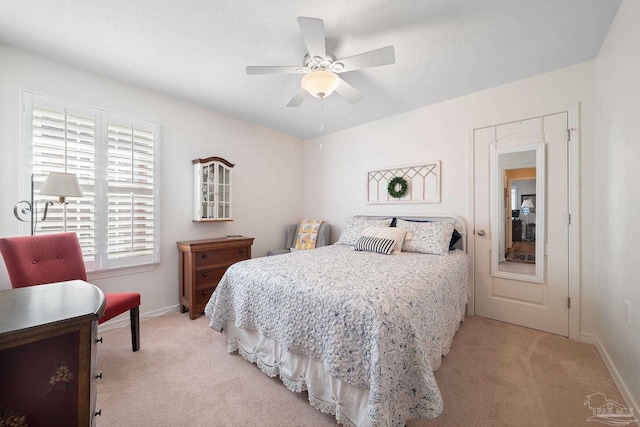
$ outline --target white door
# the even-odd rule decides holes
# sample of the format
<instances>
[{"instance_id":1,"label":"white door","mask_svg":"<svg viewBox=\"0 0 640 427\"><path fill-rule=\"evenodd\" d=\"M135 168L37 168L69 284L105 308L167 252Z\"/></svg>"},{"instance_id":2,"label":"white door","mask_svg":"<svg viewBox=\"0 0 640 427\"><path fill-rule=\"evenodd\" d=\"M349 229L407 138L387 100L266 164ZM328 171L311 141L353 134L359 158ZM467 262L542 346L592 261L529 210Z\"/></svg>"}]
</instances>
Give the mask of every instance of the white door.
<instances>
[{"instance_id":1,"label":"white door","mask_svg":"<svg viewBox=\"0 0 640 427\"><path fill-rule=\"evenodd\" d=\"M474 247L475 314L490 318L565 336L569 336L569 272L568 133L568 113L564 112L474 130L474 164L475 194L473 243ZM538 166L545 175L539 175L537 191L523 186L520 192L516 186L507 189L508 173L536 166L536 161L543 164ZM543 157L537 160L527 152L511 153L503 158L500 152L543 145ZM501 168L494 172L500 183L492 182L490 168ZM534 208L523 209L525 199L531 199ZM492 214L502 216L493 222L500 225L492 229ZM516 198L515 205L510 205L514 194ZM539 203L543 207L542 211L535 208ZM509 160L516 165L509 167ZM509 228L513 233L504 232ZM511 213L512 206L517 208Z\"/></svg>"}]
</instances>

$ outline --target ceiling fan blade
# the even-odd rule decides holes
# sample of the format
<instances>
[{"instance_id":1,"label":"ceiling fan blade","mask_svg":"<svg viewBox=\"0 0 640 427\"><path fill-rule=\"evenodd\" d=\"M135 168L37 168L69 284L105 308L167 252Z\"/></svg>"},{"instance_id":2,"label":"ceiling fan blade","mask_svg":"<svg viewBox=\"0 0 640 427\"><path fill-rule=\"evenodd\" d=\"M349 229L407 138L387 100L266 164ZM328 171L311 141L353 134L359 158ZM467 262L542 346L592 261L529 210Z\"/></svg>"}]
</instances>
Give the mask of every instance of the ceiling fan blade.
<instances>
[{"instance_id":1,"label":"ceiling fan blade","mask_svg":"<svg viewBox=\"0 0 640 427\"><path fill-rule=\"evenodd\" d=\"M306 68L299 66L246 66L246 73L249 75L268 74L289 73L293 73L302 74L308 72Z\"/></svg>"},{"instance_id":2,"label":"ceiling fan blade","mask_svg":"<svg viewBox=\"0 0 640 427\"><path fill-rule=\"evenodd\" d=\"M314 18L298 17L297 20L304 40L308 51L311 58L317 57L326 58L326 50L324 24L323 20Z\"/></svg>"},{"instance_id":3,"label":"ceiling fan blade","mask_svg":"<svg viewBox=\"0 0 640 427\"><path fill-rule=\"evenodd\" d=\"M361 100L364 96L364 95L344 80L340 78L340 83L335 90L335 91L345 99L352 104L355 104Z\"/></svg>"},{"instance_id":4,"label":"ceiling fan blade","mask_svg":"<svg viewBox=\"0 0 640 427\"><path fill-rule=\"evenodd\" d=\"M337 61L333 64L340 63L344 67L340 70L336 70L336 72L346 72L366 68L392 64L395 63L395 53L393 45L366 52L346 58Z\"/></svg>"},{"instance_id":5,"label":"ceiling fan blade","mask_svg":"<svg viewBox=\"0 0 640 427\"><path fill-rule=\"evenodd\" d=\"M306 97L307 95L307 91L303 88L301 86L291 99L287 105L287 107L296 107L300 106L303 101Z\"/></svg>"}]
</instances>

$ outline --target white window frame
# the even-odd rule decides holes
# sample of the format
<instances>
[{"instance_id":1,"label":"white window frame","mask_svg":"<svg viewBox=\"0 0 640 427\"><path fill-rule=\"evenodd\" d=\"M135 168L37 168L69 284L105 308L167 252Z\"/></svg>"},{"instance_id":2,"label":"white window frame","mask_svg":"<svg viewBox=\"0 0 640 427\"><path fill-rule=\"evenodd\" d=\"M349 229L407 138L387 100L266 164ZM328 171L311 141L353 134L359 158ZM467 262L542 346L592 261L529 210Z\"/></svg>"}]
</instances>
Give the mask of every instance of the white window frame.
<instances>
[{"instance_id":1,"label":"white window frame","mask_svg":"<svg viewBox=\"0 0 640 427\"><path fill-rule=\"evenodd\" d=\"M20 153L21 163L21 191L27 201L31 196L31 183L33 148L33 105L39 105L64 110L94 118L95 130L95 198L96 202L95 217L95 257L93 261L86 261L85 266L89 276L93 279L150 270L160 263L160 142L160 124L151 121L140 119L71 101L64 100L23 90L22 95L22 115ZM108 125L109 121L125 124L152 131L154 136L153 158L153 169L154 183L152 192L154 201L153 228L153 252L149 255L108 259L107 242L108 176L107 158L108 146ZM30 235L31 223L22 223L21 235ZM34 194L34 200L44 199L42 195Z\"/></svg>"}]
</instances>

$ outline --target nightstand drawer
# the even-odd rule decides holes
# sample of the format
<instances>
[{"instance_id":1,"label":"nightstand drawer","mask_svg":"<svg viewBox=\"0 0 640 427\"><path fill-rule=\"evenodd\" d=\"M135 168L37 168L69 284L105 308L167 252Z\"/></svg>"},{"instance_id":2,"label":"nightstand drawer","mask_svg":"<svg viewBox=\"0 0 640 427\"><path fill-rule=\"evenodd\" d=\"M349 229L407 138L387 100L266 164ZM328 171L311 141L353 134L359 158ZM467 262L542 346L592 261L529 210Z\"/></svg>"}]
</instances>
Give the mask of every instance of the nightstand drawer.
<instances>
[{"instance_id":1,"label":"nightstand drawer","mask_svg":"<svg viewBox=\"0 0 640 427\"><path fill-rule=\"evenodd\" d=\"M215 289L215 286L210 286L212 287L200 288L196 289L196 306L204 306L209 300Z\"/></svg>"},{"instance_id":2,"label":"nightstand drawer","mask_svg":"<svg viewBox=\"0 0 640 427\"><path fill-rule=\"evenodd\" d=\"M241 247L237 248L232 248L220 250L210 250L197 252L196 257L196 267L206 266L214 264L231 263L250 258L249 257L249 251L248 247Z\"/></svg>"},{"instance_id":3,"label":"nightstand drawer","mask_svg":"<svg viewBox=\"0 0 640 427\"><path fill-rule=\"evenodd\" d=\"M209 283L218 283L223 276L225 272L228 267L224 266L217 268L202 270L198 270L195 275L195 282L196 286Z\"/></svg>"}]
</instances>

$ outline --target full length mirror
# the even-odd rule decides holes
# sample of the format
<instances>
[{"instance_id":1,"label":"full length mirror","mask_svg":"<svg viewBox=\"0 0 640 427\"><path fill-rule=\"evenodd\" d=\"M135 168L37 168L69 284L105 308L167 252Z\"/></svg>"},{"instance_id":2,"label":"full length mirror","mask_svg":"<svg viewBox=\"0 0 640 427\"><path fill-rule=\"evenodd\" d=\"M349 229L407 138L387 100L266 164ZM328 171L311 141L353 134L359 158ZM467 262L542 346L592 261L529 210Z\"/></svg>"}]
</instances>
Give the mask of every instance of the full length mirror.
<instances>
[{"instance_id":1,"label":"full length mirror","mask_svg":"<svg viewBox=\"0 0 640 427\"><path fill-rule=\"evenodd\" d=\"M545 169L544 143L498 148L494 150L491 172L492 176L491 184L492 262L492 276L529 281L542 282L544 275L544 242L545 230L544 223L545 185L544 181Z\"/></svg>"}]
</instances>

